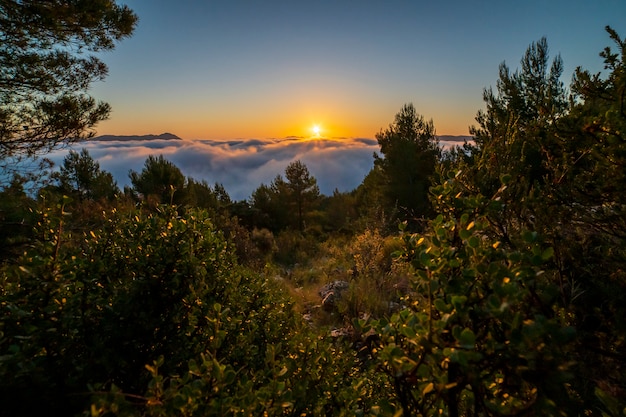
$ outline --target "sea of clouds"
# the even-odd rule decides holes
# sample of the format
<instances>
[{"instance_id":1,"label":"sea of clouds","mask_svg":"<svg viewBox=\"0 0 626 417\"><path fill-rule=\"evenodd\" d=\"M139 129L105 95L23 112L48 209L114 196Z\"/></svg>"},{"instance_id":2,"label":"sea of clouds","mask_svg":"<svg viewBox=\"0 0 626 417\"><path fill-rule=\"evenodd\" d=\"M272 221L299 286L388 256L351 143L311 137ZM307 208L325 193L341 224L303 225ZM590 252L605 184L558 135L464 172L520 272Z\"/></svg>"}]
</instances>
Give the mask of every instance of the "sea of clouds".
<instances>
[{"instance_id":1,"label":"sea of clouds","mask_svg":"<svg viewBox=\"0 0 626 417\"><path fill-rule=\"evenodd\" d=\"M187 176L199 181L205 180L211 185L221 182L233 200L245 200L262 184L268 184L279 174L284 177L284 170L292 161L301 160L317 180L321 193L331 195L335 189L342 192L355 190L373 166L373 154L380 151L376 139L362 138L323 138L307 139L292 137L279 139L249 139L222 141L212 140L92 140L73 145L70 149L78 151L85 147L92 157L99 162L100 168L111 173L121 188L130 184L129 170L141 171L148 155L162 156L173 163ZM48 156L58 167L69 150L64 149L55 152ZM451 138L440 142L445 147L455 142L462 143L462 138Z\"/></svg>"}]
</instances>

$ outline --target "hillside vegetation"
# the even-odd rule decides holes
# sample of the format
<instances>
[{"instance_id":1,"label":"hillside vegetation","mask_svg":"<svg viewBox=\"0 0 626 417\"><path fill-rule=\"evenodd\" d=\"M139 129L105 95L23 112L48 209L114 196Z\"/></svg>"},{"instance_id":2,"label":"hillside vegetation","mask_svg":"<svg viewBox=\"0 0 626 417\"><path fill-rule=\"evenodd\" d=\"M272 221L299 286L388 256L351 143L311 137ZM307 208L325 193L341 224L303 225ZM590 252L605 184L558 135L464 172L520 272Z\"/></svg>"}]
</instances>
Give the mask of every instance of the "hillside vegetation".
<instances>
[{"instance_id":1,"label":"hillside vegetation","mask_svg":"<svg viewBox=\"0 0 626 417\"><path fill-rule=\"evenodd\" d=\"M142 171L129 173L132 185L122 190L87 152L70 151L63 163L34 194L24 190L26 177L18 175L0 191L0 414L10 416L42 415L141 416L315 415L494 416L626 416L626 307L623 302L626 280L626 40L606 28L618 51L602 50L606 71L597 75L578 68L568 89L561 81L562 59L550 59L545 38L531 44L515 72L502 63L495 89L484 90L485 109L478 112L471 142L444 152L438 145L434 125L406 103L388 127L376 135L381 153L374 155L374 167L356 190L321 196L316 180L301 161L292 162L271 183L259 186L247 201L232 201L224 186L188 178L164 156L149 156Z\"/></svg>"}]
</instances>

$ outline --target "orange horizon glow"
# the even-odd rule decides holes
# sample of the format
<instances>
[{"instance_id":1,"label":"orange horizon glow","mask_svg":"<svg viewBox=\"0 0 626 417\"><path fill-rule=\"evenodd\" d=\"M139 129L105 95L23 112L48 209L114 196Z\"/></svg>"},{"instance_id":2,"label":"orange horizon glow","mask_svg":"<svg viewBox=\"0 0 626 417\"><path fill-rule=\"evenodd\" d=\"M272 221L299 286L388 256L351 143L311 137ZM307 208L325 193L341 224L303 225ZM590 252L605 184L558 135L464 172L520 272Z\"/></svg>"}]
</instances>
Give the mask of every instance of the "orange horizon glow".
<instances>
[{"instance_id":1,"label":"orange horizon glow","mask_svg":"<svg viewBox=\"0 0 626 417\"><path fill-rule=\"evenodd\" d=\"M276 91L267 91L261 86L253 84L245 95L230 93L222 96L218 105L202 96L192 96L180 102L154 101L151 107L143 105L147 97L135 97L129 101L101 98L113 107L110 119L99 124L96 128L98 134L129 135L158 134L168 132L188 140L199 139L224 140L262 138L307 137L313 136L374 138L381 130L387 129L405 103L413 102L418 112L428 120L433 120L438 135L467 135L475 115L475 110L466 111L471 104L461 100L450 106L444 97L438 100L423 102L407 99L391 100L387 98L378 99L360 90L342 87L337 80L323 78L319 84L296 83L301 80L284 80L285 86L279 84ZM317 133L312 130L316 125L321 130Z\"/></svg>"},{"instance_id":2,"label":"orange horizon glow","mask_svg":"<svg viewBox=\"0 0 626 417\"><path fill-rule=\"evenodd\" d=\"M369 129L344 129L339 126L335 129L318 126L318 131L314 126L294 128L290 126L280 129L243 129L238 132L229 129L193 128L179 124L158 124L139 123L119 124L109 123L105 121L96 126L96 135L117 135L122 136L170 133L176 135L182 139L189 140L203 139L220 140L249 139L278 138L296 137L309 138L375 138L376 134L388 127L388 125ZM467 127L464 132L436 131L438 135L465 136L469 135Z\"/></svg>"},{"instance_id":3,"label":"orange horizon glow","mask_svg":"<svg viewBox=\"0 0 626 417\"><path fill-rule=\"evenodd\" d=\"M109 120L104 121L96 126L97 135L137 135L171 133L188 140L200 139L223 140L239 139L301 137L305 138L316 137L374 138L377 133L387 128L400 108L378 112L370 111L361 113L353 109L346 111L334 106L305 109L305 114L297 114L286 112L263 110L251 112L252 117L247 117L235 112L230 112L226 109L207 114L200 109L193 112L178 112L169 108L158 114L148 114L136 109L126 109L112 102L114 110ZM468 135L468 125L454 120L447 124L437 123L437 118L433 117L437 135ZM461 121L466 118L458 117ZM430 119L429 115L423 117Z\"/></svg>"},{"instance_id":4,"label":"orange horizon glow","mask_svg":"<svg viewBox=\"0 0 626 417\"><path fill-rule=\"evenodd\" d=\"M131 38L120 43L112 53L97 54L109 68L106 80L93 83L89 93L112 106L111 118L95 127L98 135L142 135L169 132L184 139L233 140L317 136L311 129L317 123L320 127L319 137L372 138L390 125L404 104L413 103L418 113L433 122L437 135L468 136L478 111L485 108L484 89L496 87L499 64L506 62L515 70L529 43L535 41L538 34L551 41L551 50L564 58L563 80L566 84L572 70L579 66L594 73L603 69L597 53L611 43L602 28L609 25L618 30L624 25L625 2L612 1L614 7L598 7L593 3L567 8L567 17L555 23L552 15L563 11L565 2L545 2L550 14L512 13L518 6L490 8L512 25L504 32L499 25L483 25L484 9L475 7L452 7L442 2L433 2L425 8L417 2L403 2L392 7L382 1L358 7L349 2L333 2L332 13L324 5L293 2L274 8L255 3L243 9L234 2L148 2L133 1L132 7L141 19ZM164 23L179 30L164 30ZM430 17L416 25L421 15Z\"/></svg>"}]
</instances>

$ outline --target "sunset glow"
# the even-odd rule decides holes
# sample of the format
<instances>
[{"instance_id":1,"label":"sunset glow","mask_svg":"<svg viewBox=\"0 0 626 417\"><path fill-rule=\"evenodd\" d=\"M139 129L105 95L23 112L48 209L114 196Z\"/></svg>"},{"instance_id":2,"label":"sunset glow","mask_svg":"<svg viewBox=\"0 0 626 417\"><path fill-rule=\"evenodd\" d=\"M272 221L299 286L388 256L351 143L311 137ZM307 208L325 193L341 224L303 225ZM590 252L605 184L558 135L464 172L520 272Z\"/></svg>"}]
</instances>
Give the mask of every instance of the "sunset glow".
<instances>
[{"instance_id":1,"label":"sunset glow","mask_svg":"<svg viewBox=\"0 0 626 417\"><path fill-rule=\"evenodd\" d=\"M106 82L94 84L93 97L111 104L113 111L109 119L97 126L97 134L140 134L172 132L184 139L217 139L308 137L374 137L381 129L385 129L403 104L411 102L426 119L432 119L439 135L468 135L478 110L483 108L482 91L496 82L499 64L504 61L514 70L528 45L546 35L553 55L560 54L564 62L564 80L569 80L575 67L580 65L593 73L603 68L598 54L609 42L603 29L608 24L623 34L626 2L617 2L611 7L598 7L593 1L575 6L564 0L541 3L542 14L517 13L521 10L534 10L534 6L488 1L474 7L460 1L446 3L400 2L392 6L386 2L362 2L357 9L350 3L323 1L309 3L289 2L273 4L246 2L247 7L239 7L237 2L175 2L155 0L146 2L133 1L131 6L140 18L136 33L104 58L110 69ZM506 22L506 27L485 24L486 10L497 22ZM552 16L563 16L561 24L556 24ZM163 30L175 26L177 31Z\"/></svg>"}]
</instances>

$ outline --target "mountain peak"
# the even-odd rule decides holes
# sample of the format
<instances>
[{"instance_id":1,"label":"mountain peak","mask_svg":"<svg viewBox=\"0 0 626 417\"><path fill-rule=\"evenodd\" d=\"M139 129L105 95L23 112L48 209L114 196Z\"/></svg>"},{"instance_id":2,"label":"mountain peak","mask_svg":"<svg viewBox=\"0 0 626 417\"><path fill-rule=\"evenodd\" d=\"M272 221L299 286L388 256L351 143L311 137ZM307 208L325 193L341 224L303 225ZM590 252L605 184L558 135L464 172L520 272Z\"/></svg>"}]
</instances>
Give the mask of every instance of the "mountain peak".
<instances>
[{"instance_id":1,"label":"mountain peak","mask_svg":"<svg viewBox=\"0 0 626 417\"><path fill-rule=\"evenodd\" d=\"M143 135L104 135L95 137L90 140L94 141L139 141L162 140L182 140L181 138L171 133L166 132L158 135L151 134Z\"/></svg>"}]
</instances>

